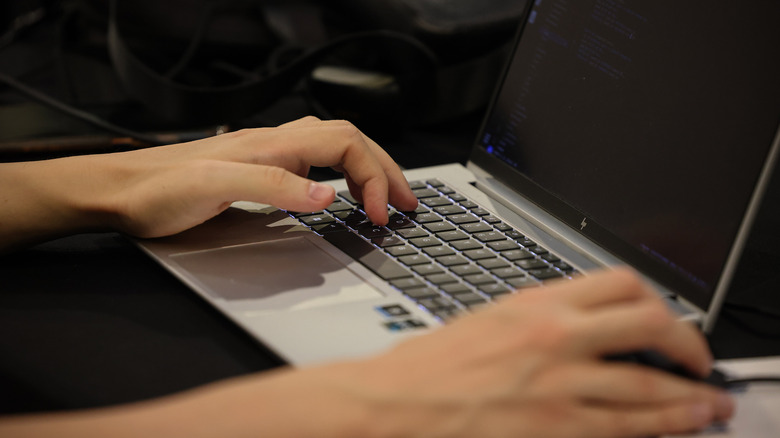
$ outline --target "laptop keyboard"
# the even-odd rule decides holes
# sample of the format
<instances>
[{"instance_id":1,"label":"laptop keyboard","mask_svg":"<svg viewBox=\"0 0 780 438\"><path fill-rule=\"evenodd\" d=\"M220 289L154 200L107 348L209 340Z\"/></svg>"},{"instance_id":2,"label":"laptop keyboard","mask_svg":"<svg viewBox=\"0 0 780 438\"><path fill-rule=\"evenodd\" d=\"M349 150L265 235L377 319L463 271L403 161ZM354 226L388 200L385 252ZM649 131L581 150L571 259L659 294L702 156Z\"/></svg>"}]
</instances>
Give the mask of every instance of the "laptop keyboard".
<instances>
[{"instance_id":1,"label":"laptop keyboard","mask_svg":"<svg viewBox=\"0 0 780 438\"><path fill-rule=\"evenodd\" d=\"M570 265L472 201L437 180L409 182L420 203L414 212L390 211L390 220L386 226L375 226L367 217L360 204L346 191L339 192L335 201L324 211L309 213L289 213L338 248L359 262L438 318L444 321L520 289L539 285L551 279L570 279L579 273Z\"/></svg>"}]
</instances>

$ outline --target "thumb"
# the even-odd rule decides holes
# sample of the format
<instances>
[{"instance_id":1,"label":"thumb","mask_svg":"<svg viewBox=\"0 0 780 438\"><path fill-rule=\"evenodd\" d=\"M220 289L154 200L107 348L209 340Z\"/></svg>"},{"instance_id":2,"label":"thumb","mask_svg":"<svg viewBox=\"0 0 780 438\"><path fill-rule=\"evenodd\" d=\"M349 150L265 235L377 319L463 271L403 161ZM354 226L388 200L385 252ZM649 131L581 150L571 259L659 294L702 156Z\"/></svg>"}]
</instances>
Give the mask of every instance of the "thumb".
<instances>
[{"instance_id":1,"label":"thumb","mask_svg":"<svg viewBox=\"0 0 780 438\"><path fill-rule=\"evenodd\" d=\"M309 212L322 210L332 203L335 197L335 189L328 185L313 181L279 167L269 166L253 166L255 176L252 180L251 196L249 200L269 204L282 209L304 212Z\"/></svg>"}]
</instances>

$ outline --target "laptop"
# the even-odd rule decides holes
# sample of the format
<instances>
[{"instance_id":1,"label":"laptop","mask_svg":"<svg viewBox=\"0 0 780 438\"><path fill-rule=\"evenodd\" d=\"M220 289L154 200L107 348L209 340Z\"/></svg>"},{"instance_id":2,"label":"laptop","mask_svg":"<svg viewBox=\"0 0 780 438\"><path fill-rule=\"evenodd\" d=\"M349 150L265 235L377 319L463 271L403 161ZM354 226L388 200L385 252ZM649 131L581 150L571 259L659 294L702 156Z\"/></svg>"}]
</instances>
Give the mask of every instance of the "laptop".
<instances>
[{"instance_id":1,"label":"laptop","mask_svg":"<svg viewBox=\"0 0 780 438\"><path fill-rule=\"evenodd\" d=\"M291 364L303 365L373 354L510 294L553 281L571 281L592 271L630 265L656 287L679 317L696 321L706 333L713 328L780 149L780 2L757 0L737 2L676 1L538 0L529 2L512 55L466 165L456 163L404 171L421 203L416 212L393 212L387 228L368 223L342 180L329 182L338 190L337 200L323 212L290 212L259 204L239 202L223 214L191 230L166 238L137 241L142 249L221 312Z\"/></svg>"}]
</instances>

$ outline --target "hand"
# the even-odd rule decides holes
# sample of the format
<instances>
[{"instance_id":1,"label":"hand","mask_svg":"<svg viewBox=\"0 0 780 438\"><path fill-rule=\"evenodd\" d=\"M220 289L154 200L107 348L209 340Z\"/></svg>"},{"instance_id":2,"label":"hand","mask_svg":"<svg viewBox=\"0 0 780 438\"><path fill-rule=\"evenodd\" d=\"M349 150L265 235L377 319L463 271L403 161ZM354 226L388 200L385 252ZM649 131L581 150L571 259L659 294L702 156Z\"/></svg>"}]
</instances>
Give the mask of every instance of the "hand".
<instances>
[{"instance_id":1,"label":"hand","mask_svg":"<svg viewBox=\"0 0 780 438\"><path fill-rule=\"evenodd\" d=\"M523 291L494 306L402 344L378 357L296 370L287 369L232 379L164 398L128 406L80 412L19 417L0 422L0 436L94 436L239 437L386 437L495 438L584 438L637 437L695 431L732 415L733 405L727 395L711 387L637 365L602 361L604 355L649 348L658 350L703 376L709 371L711 359L701 336L690 326L674 319L659 298L632 274L624 271L600 274L539 289Z\"/></svg>"},{"instance_id":2,"label":"hand","mask_svg":"<svg viewBox=\"0 0 780 438\"><path fill-rule=\"evenodd\" d=\"M694 431L731 416L734 407L727 395L712 387L639 365L604 361L605 355L648 349L655 349L700 375L708 375L712 360L703 338L689 324L675 320L658 296L632 274L624 271L602 274L518 293L498 305L462 319L427 336L418 337L381 356L347 369L339 382L355 397L376 410L375 428L392 436L483 437L635 437Z\"/></svg>"},{"instance_id":3,"label":"hand","mask_svg":"<svg viewBox=\"0 0 780 438\"><path fill-rule=\"evenodd\" d=\"M0 231L0 246L78 231L96 229L117 229L139 237L157 237L177 233L201 223L225 210L236 200L253 201L295 211L318 211L329 205L335 196L333 188L305 178L311 166L329 166L343 173L353 196L363 202L369 218L377 224L387 224L387 201L401 210L413 210L418 204L399 168L381 148L352 125L342 121L320 121L312 116L275 128L248 129L193 142L116 154L83 156L33 163L10 163L0 169L0 200L4 200L10 217L6 220L0 211L0 222L7 223L6 233Z\"/></svg>"},{"instance_id":4,"label":"hand","mask_svg":"<svg viewBox=\"0 0 780 438\"><path fill-rule=\"evenodd\" d=\"M132 234L149 237L172 234L202 222L227 208L231 202L239 200L260 202L295 211L318 211L329 205L335 197L334 188L305 179L311 166L330 167L343 173L352 194L364 203L368 216L377 224L387 224L387 201L403 210L414 210L417 202L399 168L381 148L349 123L338 121L326 122L310 117L275 128L245 130L191 143L129 153L123 158L122 167L132 167L136 173L126 179L124 195L116 198L124 202L117 209L123 212L121 228Z\"/></svg>"}]
</instances>

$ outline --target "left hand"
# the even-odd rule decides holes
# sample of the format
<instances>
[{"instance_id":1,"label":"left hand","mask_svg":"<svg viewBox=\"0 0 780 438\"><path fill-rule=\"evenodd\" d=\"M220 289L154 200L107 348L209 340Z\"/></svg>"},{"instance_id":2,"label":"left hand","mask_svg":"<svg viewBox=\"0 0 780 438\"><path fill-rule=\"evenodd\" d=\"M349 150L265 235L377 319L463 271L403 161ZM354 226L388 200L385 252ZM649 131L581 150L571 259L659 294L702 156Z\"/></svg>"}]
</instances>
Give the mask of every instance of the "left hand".
<instances>
[{"instance_id":1,"label":"left hand","mask_svg":"<svg viewBox=\"0 0 780 438\"><path fill-rule=\"evenodd\" d=\"M402 210L415 210L417 201L399 168L381 148L350 123L342 121L322 121L312 116L274 128L249 129L192 142L115 154L80 156L34 163L11 163L5 176L28 191L11 190L10 184L4 185L11 204L19 207L7 235L0 235L0 247L13 243L14 232L38 238L88 229L116 229L138 237L157 237L174 234L200 224L228 208L233 201L253 201L295 211L319 211L334 201L335 193L332 187L306 179L310 166L330 167L343 173L353 196L362 202L370 219L377 224L387 224L387 202Z\"/></svg>"}]
</instances>

